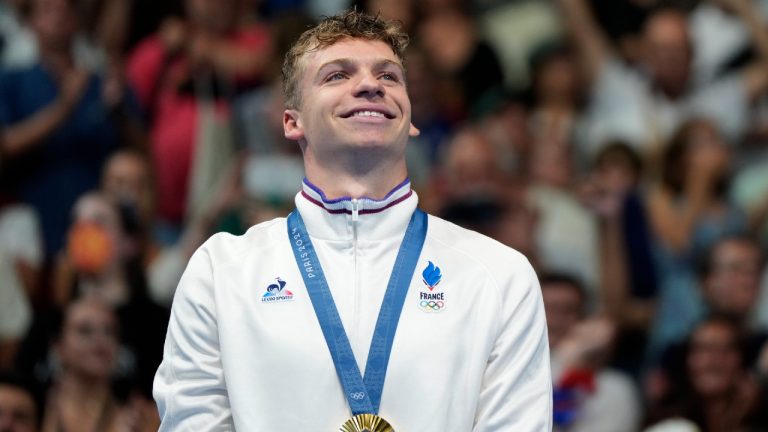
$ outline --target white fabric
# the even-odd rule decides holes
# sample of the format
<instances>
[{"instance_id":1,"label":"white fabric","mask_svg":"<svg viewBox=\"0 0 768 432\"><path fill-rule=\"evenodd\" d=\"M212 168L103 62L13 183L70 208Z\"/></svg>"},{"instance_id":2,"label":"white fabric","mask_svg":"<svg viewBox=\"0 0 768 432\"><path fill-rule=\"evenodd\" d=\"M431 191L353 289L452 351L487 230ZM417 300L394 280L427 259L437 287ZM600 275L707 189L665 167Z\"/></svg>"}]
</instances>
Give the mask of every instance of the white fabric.
<instances>
[{"instance_id":1,"label":"white fabric","mask_svg":"<svg viewBox=\"0 0 768 432\"><path fill-rule=\"evenodd\" d=\"M216 234L194 254L175 294L162 363L155 378L154 394L163 420L160 431L334 431L351 415L327 348L290 247L285 219L280 218L254 226L243 236ZM456 431L550 431L552 415L551 382L546 327L540 288L535 274L524 256L486 237L430 216L426 241L406 299L394 344L379 411L399 431L439 432ZM378 312L400 242L418 199L406 182L383 201L361 199L323 202L323 195L306 185L295 200L318 254L357 361L363 370ZM429 292L420 274L430 260L441 269L442 279L434 292L444 292L446 307L439 312L426 313L419 308L420 292ZM276 278L284 280L294 299L267 304L260 299Z\"/></svg>"},{"instance_id":2,"label":"white fabric","mask_svg":"<svg viewBox=\"0 0 768 432\"><path fill-rule=\"evenodd\" d=\"M597 293L595 287L599 286L599 253L597 241L598 235L598 226L594 215L569 193L544 185L530 186L527 198L529 203L537 210L538 222L536 233L536 245L543 267L549 271L568 274L577 277L585 286L588 291L587 306L591 311L597 304Z\"/></svg>"},{"instance_id":3,"label":"white fabric","mask_svg":"<svg viewBox=\"0 0 768 432\"><path fill-rule=\"evenodd\" d=\"M504 70L507 85L512 88L517 88L530 82L529 60L534 50L543 44L561 37L562 29L556 5L551 2L536 0L518 0L510 2L496 2L495 6L483 13L478 20L479 27L484 37L493 47L498 56Z\"/></svg>"},{"instance_id":4,"label":"white fabric","mask_svg":"<svg viewBox=\"0 0 768 432\"><path fill-rule=\"evenodd\" d=\"M5 253L18 259L23 259L29 264L36 267L42 265L43 253L42 242L39 224L37 217L33 210L29 207L21 205L13 205L15 206L5 208L0 211L0 251Z\"/></svg>"},{"instance_id":5,"label":"white fabric","mask_svg":"<svg viewBox=\"0 0 768 432\"><path fill-rule=\"evenodd\" d=\"M694 56L693 61L694 82L698 85L706 84L714 78L722 69L730 61L743 50L747 49L752 42L748 29L743 20L736 15L724 11L721 7L709 2L700 2L689 15L689 26L693 47ZM768 18L768 0L753 0L753 6L763 19Z\"/></svg>"},{"instance_id":6,"label":"white fabric","mask_svg":"<svg viewBox=\"0 0 768 432\"><path fill-rule=\"evenodd\" d=\"M30 30L23 26L15 10L6 4L0 2L0 37L4 40L4 44L0 53L0 67L7 68L15 68L28 66L35 62L37 55L37 48L34 36Z\"/></svg>"},{"instance_id":7,"label":"white fabric","mask_svg":"<svg viewBox=\"0 0 768 432\"><path fill-rule=\"evenodd\" d=\"M687 420L683 419L669 419L656 424L644 430L644 432L700 432L700 429L693 423Z\"/></svg>"},{"instance_id":8,"label":"white fabric","mask_svg":"<svg viewBox=\"0 0 768 432\"><path fill-rule=\"evenodd\" d=\"M736 142L745 132L750 117L749 104L742 74L733 74L703 86L691 89L688 94L678 100L671 100L653 89L645 75L616 59L610 59L605 62L594 84L586 119L584 147L587 153L594 154L611 139L618 139L626 141L642 154L647 154L651 147L665 142L683 122L692 117L704 117L713 120L729 141Z\"/></svg>"},{"instance_id":9,"label":"white fabric","mask_svg":"<svg viewBox=\"0 0 768 432\"><path fill-rule=\"evenodd\" d=\"M31 323L31 308L23 286L17 276L13 259L0 250L0 341L9 340L9 339L16 340L24 336Z\"/></svg>"},{"instance_id":10,"label":"white fabric","mask_svg":"<svg viewBox=\"0 0 768 432\"><path fill-rule=\"evenodd\" d=\"M0 37L4 39L4 44L0 52L0 67L11 69L27 68L35 64L39 58L39 52L35 33L22 22L15 10L6 4L0 3ZM106 63L106 55L104 51L90 40L82 31L73 39L72 53L77 66L92 71L103 71Z\"/></svg>"},{"instance_id":11,"label":"white fabric","mask_svg":"<svg viewBox=\"0 0 768 432\"><path fill-rule=\"evenodd\" d=\"M150 298L158 304L168 307L171 305L176 288L186 266L187 257L180 246L177 245L172 247L164 247L160 252L156 258L152 261L147 270L147 278Z\"/></svg>"},{"instance_id":12,"label":"white fabric","mask_svg":"<svg viewBox=\"0 0 768 432\"><path fill-rule=\"evenodd\" d=\"M32 316L31 307L24 287L17 274L16 267L16 262L20 260L34 267L40 267L42 260L42 246L36 214L27 206L12 206L0 210L0 340L7 339L17 339L23 337L31 323Z\"/></svg>"}]
</instances>

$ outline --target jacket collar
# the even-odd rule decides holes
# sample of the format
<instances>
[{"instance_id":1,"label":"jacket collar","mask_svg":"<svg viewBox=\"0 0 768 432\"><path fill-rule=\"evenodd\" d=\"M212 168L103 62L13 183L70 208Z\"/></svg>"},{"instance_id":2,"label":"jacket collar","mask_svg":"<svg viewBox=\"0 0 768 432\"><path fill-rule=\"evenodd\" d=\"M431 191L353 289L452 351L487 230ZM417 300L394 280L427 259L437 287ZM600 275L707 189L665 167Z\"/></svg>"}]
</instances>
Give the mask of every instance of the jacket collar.
<instances>
[{"instance_id":1,"label":"jacket collar","mask_svg":"<svg viewBox=\"0 0 768 432\"><path fill-rule=\"evenodd\" d=\"M317 238L329 240L373 240L386 238L404 233L412 214L416 207L418 199L415 193L410 187L410 180L407 178L380 199L364 197L355 199L348 197L329 199L319 187L304 179L302 189L297 195L295 200L297 208L305 222L309 234Z\"/></svg>"}]
</instances>

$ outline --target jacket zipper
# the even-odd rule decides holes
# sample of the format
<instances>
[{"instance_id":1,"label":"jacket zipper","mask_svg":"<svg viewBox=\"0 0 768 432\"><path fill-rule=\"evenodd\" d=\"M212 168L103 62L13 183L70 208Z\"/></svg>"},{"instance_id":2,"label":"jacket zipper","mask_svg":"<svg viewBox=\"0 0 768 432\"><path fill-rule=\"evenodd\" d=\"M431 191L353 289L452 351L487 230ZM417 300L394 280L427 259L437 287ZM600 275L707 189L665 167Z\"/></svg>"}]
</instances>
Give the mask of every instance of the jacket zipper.
<instances>
[{"instance_id":1,"label":"jacket zipper","mask_svg":"<svg viewBox=\"0 0 768 432\"><path fill-rule=\"evenodd\" d=\"M358 281L358 233L359 211L360 203L359 199L354 198L352 201L352 212L351 219L353 234L353 280L352 284L353 294L353 307L352 328L347 332L349 333L355 332L355 339L357 336L357 331L359 324L359 304Z\"/></svg>"}]
</instances>

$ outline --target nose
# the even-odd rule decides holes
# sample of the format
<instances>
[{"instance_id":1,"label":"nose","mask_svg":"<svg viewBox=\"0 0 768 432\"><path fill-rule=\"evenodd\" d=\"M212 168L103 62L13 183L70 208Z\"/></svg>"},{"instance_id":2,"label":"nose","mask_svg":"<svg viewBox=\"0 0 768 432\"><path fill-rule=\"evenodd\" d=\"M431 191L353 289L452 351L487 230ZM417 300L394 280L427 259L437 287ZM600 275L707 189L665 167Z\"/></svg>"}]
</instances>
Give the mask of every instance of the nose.
<instances>
[{"instance_id":1,"label":"nose","mask_svg":"<svg viewBox=\"0 0 768 432\"><path fill-rule=\"evenodd\" d=\"M375 97L383 97L385 92L384 87L376 75L369 71L361 72L361 73L357 82L354 88L354 95L357 97L364 97L368 98Z\"/></svg>"}]
</instances>

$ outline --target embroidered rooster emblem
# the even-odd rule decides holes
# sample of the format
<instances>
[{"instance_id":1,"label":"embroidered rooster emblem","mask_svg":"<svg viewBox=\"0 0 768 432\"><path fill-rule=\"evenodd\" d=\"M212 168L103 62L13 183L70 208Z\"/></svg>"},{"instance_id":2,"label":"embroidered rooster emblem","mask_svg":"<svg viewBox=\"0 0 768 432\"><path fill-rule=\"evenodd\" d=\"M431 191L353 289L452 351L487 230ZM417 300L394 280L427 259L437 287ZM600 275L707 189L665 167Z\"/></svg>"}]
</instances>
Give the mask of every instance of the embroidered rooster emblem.
<instances>
[{"instance_id":1,"label":"embroidered rooster emblem","mask_svg":"<svg viewBox=\"0 0 768 432\"><path fill-rule=\"evenodd\" d=\"M280 294L288 296L292 296L293 294L291 291L287 290L283 293L283 289L287 283L278 277L276 279L277 283L269 285L266 290L267 292L262 297L271 297Z\"/></svg>"}]
</instances>

